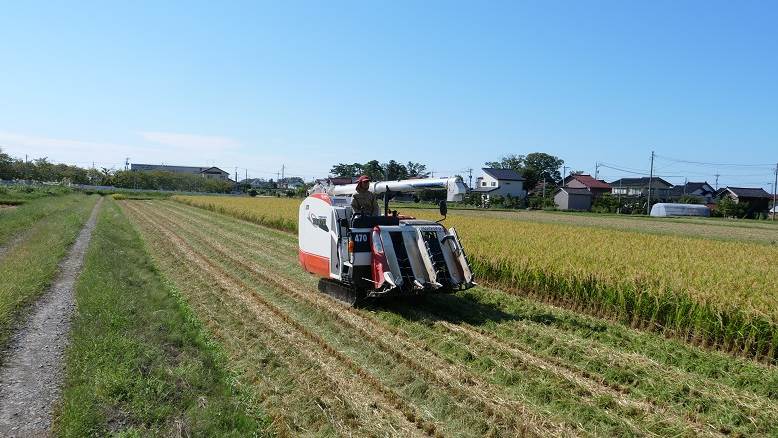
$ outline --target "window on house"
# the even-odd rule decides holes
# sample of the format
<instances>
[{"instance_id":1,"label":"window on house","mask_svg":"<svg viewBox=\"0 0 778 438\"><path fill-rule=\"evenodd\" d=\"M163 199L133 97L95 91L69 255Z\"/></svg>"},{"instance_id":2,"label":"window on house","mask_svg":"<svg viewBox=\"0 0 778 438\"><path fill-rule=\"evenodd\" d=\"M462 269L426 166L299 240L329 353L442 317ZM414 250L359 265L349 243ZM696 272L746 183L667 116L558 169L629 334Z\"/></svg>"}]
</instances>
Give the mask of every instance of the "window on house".
<instances>
[{"instance_id":1,"label":"window on house","mask_svg":"<svg viewBox=\"0 0 778 438\"><path fill-rule=\"evenodd\" d=\"M482 182L482 186L487 186L487 184L484 180L484 182Z\"/></svg>"},{"instance_id":2,"label":"window on house","mask_svg":"<svg viewBox=\"0 0 778 438\"><path fill-rule=\"evenodd\" d=\"M491 182L491 186L496 186L496 182Z\"/></svg>"}]
</instances>

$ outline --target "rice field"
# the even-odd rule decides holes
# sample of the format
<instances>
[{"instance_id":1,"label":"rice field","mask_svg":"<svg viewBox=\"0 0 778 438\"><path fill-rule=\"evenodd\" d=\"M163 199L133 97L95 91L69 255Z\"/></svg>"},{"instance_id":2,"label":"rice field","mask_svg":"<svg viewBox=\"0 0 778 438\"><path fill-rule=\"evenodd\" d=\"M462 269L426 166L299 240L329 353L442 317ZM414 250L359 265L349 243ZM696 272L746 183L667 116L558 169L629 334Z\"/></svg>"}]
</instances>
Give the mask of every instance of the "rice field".
<instances>
[{"instance_id":1,"label":"rice field","mask_svg":"<svg viewBox=\"0 0 778 438\"><path fill-rule=\"evenodd\" d=\"M699 344L768 361L775 361L778 354L778 266L778 246L748 241L688 237L673 233L644 232L595 226L516 220L505 215L451 211L445 225L457 227L477 277L537 299L596 315L608 317L632 326L659 331ZM298 199L268 198L195 197L173 197L177 201L288 231L296 230ZM426 210L408 210L417 217L438 219L437 214Z\"/></svg>"},{"instance_id":2,"label":"rice field","mask_svg":"<svg viewBox=\"0 0 778 438\"><path fill-rule=\"evenodd\" d=\"M372 304L352 309L317 291L317 279L297 266L297 236L198 208L167 201L119 201L123 211L139 231L157 268L172 284L225 355L226 364L238 393L252 412L264 412L273 435L288 436L704 436L775 434L778 421L778 376L774 367L693 346L485 286L454 294Z\"/></svg>"}]
</instances>

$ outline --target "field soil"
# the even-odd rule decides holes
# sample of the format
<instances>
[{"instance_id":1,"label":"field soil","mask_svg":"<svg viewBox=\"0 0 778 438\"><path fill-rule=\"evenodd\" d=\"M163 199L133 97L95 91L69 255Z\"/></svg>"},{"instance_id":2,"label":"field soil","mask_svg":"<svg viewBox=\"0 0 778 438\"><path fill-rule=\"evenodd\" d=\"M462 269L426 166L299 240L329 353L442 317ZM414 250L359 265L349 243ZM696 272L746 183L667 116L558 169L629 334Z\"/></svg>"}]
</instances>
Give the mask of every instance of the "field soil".
<instances>
[{"instance_id":1,"label":"field soil","mask_svg":"<svg viewBox=\"0 0 778 438\"><path fill-rule=\"evenodd\" d=\"M228 365L248 403L263 409L271 419L272 430L280 436L399 436L579 436L688 435L719 436L731 434L762 435L778 434L778 371L773 367L700 348L493 289L480 287L455 294L370 303L360 308L349 308L317 291L317 280L299 268L295 235L170 201L121 201L121 207L139 229L157 265L172 282L229 358Z\"/></svg>"},{"instance_id":2,"label":"field soil","mask_svg":"<svg viewBox=\"0 0 778 438\"><path fill-rule=\"evenodd\" d=\"M67 343L70 321L74 306L74 285L80 270L102 200L93 207L91 215L65 258L60 263L58 273L51 287L34 305L27 322L11 338L8 350L3 353L4 361L0 374L0 436L46 436L51 426L52 411L60 391L63 366L63 353Z\"/></svg>"}]
</instances>

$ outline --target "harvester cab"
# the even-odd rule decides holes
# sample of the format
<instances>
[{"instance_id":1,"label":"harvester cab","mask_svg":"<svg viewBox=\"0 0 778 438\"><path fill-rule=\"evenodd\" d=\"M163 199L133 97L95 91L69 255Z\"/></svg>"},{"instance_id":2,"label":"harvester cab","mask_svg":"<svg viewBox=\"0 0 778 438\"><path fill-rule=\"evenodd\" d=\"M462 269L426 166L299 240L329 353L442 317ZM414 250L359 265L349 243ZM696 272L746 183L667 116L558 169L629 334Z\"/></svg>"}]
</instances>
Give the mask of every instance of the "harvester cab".
<instances>
[{"instance_id":1,"label":"harvester cab","mask_svg":"<svg viewBox=\"0 0 778 438\"><path fill-rule=\"evenodd\" d=\"M351 207L351 195L356 192L356 184L337 186L316 186L300 206L298 227L299 249L299 261L305 270L322 278L319 283L320 290L352 305L362 298L415 295L463 290L474 286L473 275L463 247L454 228L447 229L438 221L419 220L388 211L388 202L391 194L410 193L425 189L447 190L447 201L460 201L467 189L460 177L453 178L421 179L370 183L370 191L384 195L384 215L378 216L353 215ZM441 201L440 212L445 219L447 208L445 201Z\"/></svg>"}]
</instances>

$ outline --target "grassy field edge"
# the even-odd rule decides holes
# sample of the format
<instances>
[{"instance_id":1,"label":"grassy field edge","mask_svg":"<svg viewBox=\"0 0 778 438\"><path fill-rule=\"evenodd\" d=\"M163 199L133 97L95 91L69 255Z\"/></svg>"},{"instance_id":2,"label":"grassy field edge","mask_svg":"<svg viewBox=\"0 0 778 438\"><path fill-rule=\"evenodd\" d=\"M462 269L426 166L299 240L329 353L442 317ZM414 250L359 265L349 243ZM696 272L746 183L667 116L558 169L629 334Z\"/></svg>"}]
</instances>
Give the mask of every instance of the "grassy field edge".
<instances>
[{"instance_id":1,"label":"grassy field edge","mask_svg":"<svg viewBox=\"0 0 778 438\"><path fill-rule=\"evenodd\" d=\"M97 198L75 195L61 198L56 202L63 201L54 210L44 217L36 219L22 217L17 220L35 228L9 250L0 261L0 350L5 346L14 329L24 316L32 303L50 286L58 271L59 264L78 235L89 216ZM0 365L4 361L0 355Z\"/></svg>"},{"instance_id":2,"label":"grassy field edge","mask_svg":"<svg viewBox=\"0 0 778 438\"><path fill-rule=\"evenodd\" d=\"M267 420L260 412L250 412L225 365L225 356L209 336L172 283L161 274L150 257L140 236L113 200L108 199L101 212L76 289L77 311L74 319L70 345L67 351L65 385L55 424L57 436L88 436L114 434L133 436L239 436L266 435Z\"/></svg>"}]
</instances>

